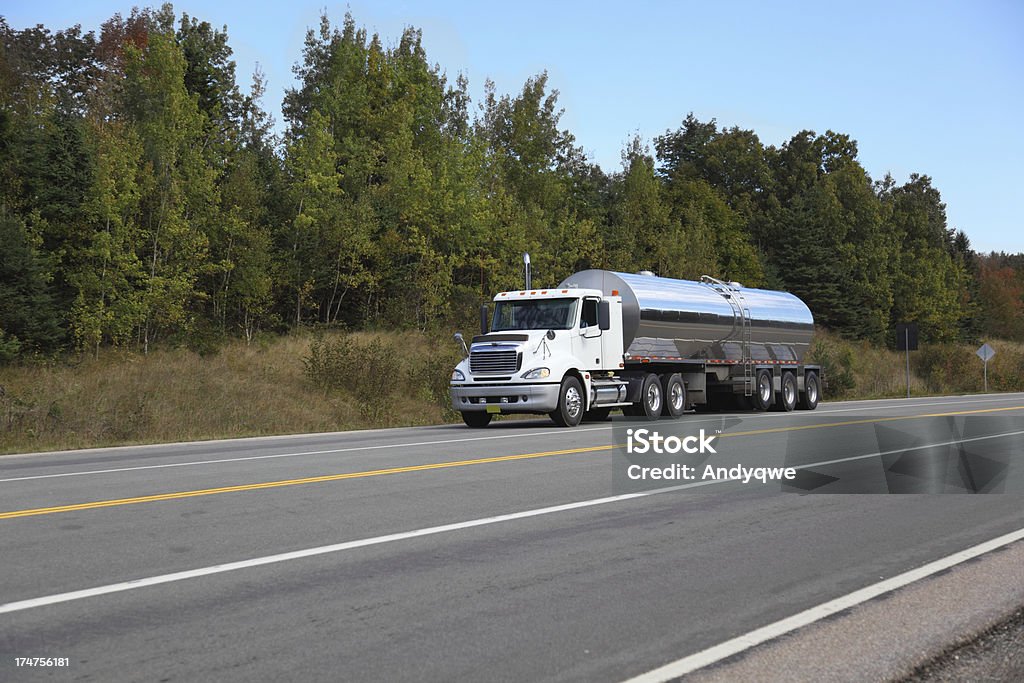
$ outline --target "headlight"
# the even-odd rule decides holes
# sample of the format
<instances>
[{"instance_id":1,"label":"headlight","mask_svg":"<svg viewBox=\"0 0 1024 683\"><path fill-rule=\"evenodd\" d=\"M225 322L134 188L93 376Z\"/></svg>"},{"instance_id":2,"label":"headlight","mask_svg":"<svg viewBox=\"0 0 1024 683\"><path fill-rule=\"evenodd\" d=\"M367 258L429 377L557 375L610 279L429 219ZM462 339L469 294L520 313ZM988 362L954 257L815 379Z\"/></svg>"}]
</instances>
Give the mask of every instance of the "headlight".
<instances>
[{"instance_id":1,"label":"headlight","mask_svg":"<svg viewBox=\"0 0 1024 683\"><path fill-rule=\"evenodd\" d=\"M541 367L530 370L520 376L524 379L542 379L550 376L550 370L545 367Z\"/></svg>"},{"instance_id":2,"label":"headlight","mask_svg":"<svg viewBox=\"0 0 1024 683\"><path fill-rule=\"evenodd\" d=\"M459 370L455 369L451 376L451 381L454 382L464 381L465 377L463 373Z\"/></svg>"}]
</instances>

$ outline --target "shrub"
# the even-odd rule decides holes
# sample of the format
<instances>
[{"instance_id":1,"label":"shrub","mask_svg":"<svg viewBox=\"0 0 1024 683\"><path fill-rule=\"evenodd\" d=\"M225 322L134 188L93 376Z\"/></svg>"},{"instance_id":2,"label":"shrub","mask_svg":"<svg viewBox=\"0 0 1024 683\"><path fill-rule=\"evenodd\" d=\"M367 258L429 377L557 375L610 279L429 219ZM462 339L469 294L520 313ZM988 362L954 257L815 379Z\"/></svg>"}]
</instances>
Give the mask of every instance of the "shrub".
<instances>
[{"instance_id":1,"label":"shrub","mask_svg":"<svg viewBox=\"0 0 1024 683\"><path fill-rule=\"evenodd\" d=\"M924 344L917 353L912 353L912 362L918 375L924 380L928 391L938 393L979 391L982 387L981 363L968 346L951 344ZM975 368L978 372L972 372Z\"/></svg>"},{"instance_id":2,"label":"shrub","mask_svg":"<svg viewBox=\"0 0 1024 683\"><path fill-rule=\"evenodd\" d=\"M852 391L856 386L853 364L854 358L852 349L850 345L826 335L819 334L815 337L807 357L806 363L820 365L825 379L824 393L831 398L843 397Z\"/></svg>"},{"instance_id":3,"label":"shrub","mask_svg":"<svg viewBox=\"0 0 1024 683\"><path fill-rule=\"evenodd\" d=\"M380 339L370 339L362 340L350 334L343 334L330 341L322 336L315 337L311 344L309 353L303 360L304 371L307 378L326 394L342 392L351 394L356 400L360 414L374 424L386 421L387 407L391 400L405 385L402 368L403 358L394 342Z\"/></svg>"},{"instance_id":4,"label":"shrub","mask_svg":"<svg viewBox=\"0 0 1024 683\"><path fill-rule=\"evenodd\" d=\"M437 344L432 347L428 354L422 357L407 370L408 385L415 388L418 398L441 407L445 420L457 418L457 413L451 409L449 393L449 382L452 371L462 357L454 344Z\"/></svg>"}]
</instances>

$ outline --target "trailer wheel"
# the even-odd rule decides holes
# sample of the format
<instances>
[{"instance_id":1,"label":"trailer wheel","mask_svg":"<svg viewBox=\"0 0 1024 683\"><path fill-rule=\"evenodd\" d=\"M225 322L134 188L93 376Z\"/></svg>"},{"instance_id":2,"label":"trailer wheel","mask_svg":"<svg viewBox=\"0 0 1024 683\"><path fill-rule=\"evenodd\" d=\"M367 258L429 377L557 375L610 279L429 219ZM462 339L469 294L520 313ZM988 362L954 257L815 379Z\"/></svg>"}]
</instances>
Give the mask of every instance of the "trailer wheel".
<instances>
[{"instance_id":1,"label":"trailer wheel","mask_svg":"<svg viewBox=\"0 0 1024 683\"><path fill-rule=\"evenodd\" d=\"M783 372L781 379L781 390L776 401L776 408L780 411L785 412L789 412L794 410L797 404L797 398L798 394L796 380L794 374L790 372Z\"/></svg>"},{"instance_id":2,"label":"trailer wheel","mask_svg":"<svg viewBox=\"0 0 1024 683\"><path fill-rule=\"evenodd\" d=\"M590 422L597 422L606 421L609 417L611 410L610 406L603 408L594 408L584 413L583 420Z\"/></svg>"},{"instance_id":3,"label":"trailer wheel","mask_svg":"<svg viewBox=\"0 0 1024 683\"><path fill-rule=\"evenodd\" d=\"M575 427L582 421L584 410L584 401L583 392L579 380L572 375L568 375L563 380L560 388L557 408L549 414L552 420L561 427Z\"/></svg>"},{"instance_id":4,"label":"trailer wheel","mask_svg":"<svg viewBox=\"0 0 1024 683\"><path fill-rule=\"evenodd\" d=\"M465 411L461 413L464 423L471 428L482 428L487 426L490 422L492 418L491 414L486 412L472 411Z\"/></svg>"},{"instance_id":5,"label":"trailer wheel","mask_svg":"<svg viewBox=\"0 0 1024 683\"><path fill-rule=\"evenodd\" d=\"M751 405L754 410L761 411L765 411L769 409L773 403L774 395L771 372L767 370L760 370L757 374L754 389L754 393L751 399Z\"/></svg>"},{"instance_id":6,"label":"trailer wheel","mask_svg":"<svg viewBox=\"0 0 1024 683\"><path fill-rule=\"evenodd\" d=\"M685 385L681 377L678 373L662 375L661 381L664 399L664 405L662 414L667 417L676 418L680 416L685 412L686 404L686 390Z\"/></svg>"},{"instance_id":7,"label":"trailer wheel","mask_svg":"<svg viewBox=\"0 0 1024 683\"><path fill-rule=\"evenodd\" d=\"M664 393L661 382L658 376L652 373L645 376L642 385L639 407L639 415L647 418L652 421L657 420L661 416L664 402Z\"/></svg>"},{"instance_id":8,"label":"trailer wheel","mask_svg":"<svg viewBox=\"0 0 1024 683\"><path fill-rule=\"evenodd\" d=\"M806 410L813 410L817 407L820 395L820 390L818 377L816 372L812 371L808 371L805 377L805 390L800 396L800 408Z\"/></svg>"}]
</instances>

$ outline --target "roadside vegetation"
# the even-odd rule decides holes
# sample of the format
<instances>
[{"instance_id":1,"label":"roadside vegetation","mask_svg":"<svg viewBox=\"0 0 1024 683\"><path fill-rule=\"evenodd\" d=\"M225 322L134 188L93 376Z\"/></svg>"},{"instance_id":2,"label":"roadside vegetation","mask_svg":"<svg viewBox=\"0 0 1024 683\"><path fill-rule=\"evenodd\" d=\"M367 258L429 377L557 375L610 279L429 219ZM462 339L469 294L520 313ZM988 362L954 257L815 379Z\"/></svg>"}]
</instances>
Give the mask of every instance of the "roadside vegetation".
<instances>
[{"instance_id":1,"label":"roadside vegetation","mask_svg":"<svg viewBox=\"0 0 1024 683\"><path fill-rule=\"evenodd\" d=\"M825 399L869 399L906 396L906 359L904 353L872 345L865 341L851 341L834 334L818 330L807 362L822 364L827 380ZM933 395L979 393L984 389L983 363L975 353L980 344L950 343L922 344L919 350L910 352L911 395ZM996 356L988 363L988 388L990 392L1024 391L1024 343L991 339L988 343L996 350Z\"/></svg>"},{"instance_id":2,"label":"roadside vegetation","mask_svg":"<svg viewBox=\"0 0 1024 683\"><path fill-rule=\"evenodd\" d=\"M257 70L247 91L238 83L228 33L166 5L114 15L99 27L11 27L0 15L0 452L436 423L456 418L445 405L448 374L458 355L451 330L472 331L477 304L521 283L520 254L530 251L536 280L554 284L579 269L598 268L692 279L704 274L799 295L832 334L820 334L812 357L826 367L826 397L859 398L903 395L903 356L892 351L895 323L917 321L923 345L912 357L914 394L981 391L981 362L972 354L980 339L1003 338L989 372L991 390L1024 390L1024 254L977 253L961 226L948 225L943 198L926 173L873 179L860 163L856 139L842 132L801 130L779 145L763 143L754 131L680 113L680 125L648 141L636 136L624 146L621 169L599 168L562 124L557 90L544 70L508 91L487 80L481 101L471 102L468 81L428 59L420 31L409 26L396 40L369 34L350 14L337 26L325 16L308 34L280 112L263 109L264 78Z\"/></svg>"},{"instance_id":3,"label":"roadside vegetation","mask_svg":"<svg viewBox=\"0 0 1024 683\"><path fill-rule=\"evenodd\" d=\"M453 343L415 332L391 334L375 333L311 335L303 333L251 343L234 341L205 356L185 348L152 351L145 354L103 349L97 358L87 353L74 362L15 365L0 368L0 452L5 453L131 444L442 423L458 416L446 409L448 377L459 355ZM369 400L357 399L366 391Z\"/></svg>"},{"instance_id":4,"label":"roadside vegetation","mask_svg":"<svg viewBox=\"0 0 1024 683\"><path fill-rule=\"evenodd\" d=\"M415 332L303 333L254 341L232 341L205 356L187 348L156 350L147 354L109 349L62 362L41 361L0 367L0 453L25 452L116 445L460 422L458 415L447 406L448 377L461 353L448 335ZM829 382L825 398L871 398L904 396L904 355L822 332L817 336L811 357L825 367ZM911 353L913 395L982 391L982 368L971 344L939 344ZM992 341L997 354L988 366L990 391L1024 391L1024 344Z\"/></svg>"}]
</instances>

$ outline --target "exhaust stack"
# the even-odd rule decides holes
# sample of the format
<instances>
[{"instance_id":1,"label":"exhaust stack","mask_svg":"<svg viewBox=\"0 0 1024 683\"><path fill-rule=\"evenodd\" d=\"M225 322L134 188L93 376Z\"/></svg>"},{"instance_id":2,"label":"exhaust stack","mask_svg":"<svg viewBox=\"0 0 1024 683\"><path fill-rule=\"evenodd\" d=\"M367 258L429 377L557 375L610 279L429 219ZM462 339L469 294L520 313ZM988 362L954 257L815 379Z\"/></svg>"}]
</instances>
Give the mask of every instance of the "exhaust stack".
<instances>
[{"instance_id":1,"label":"exhaust stack","mask_svg":"<svg viewBox=\"0 0 1024 683\"><path fill-rule=\"evenodd\" d=\"M530 290L532 286L532 281L531 262L529 253L524 253L523 258L525 277L525 289Z\"/></svg>"}]
</instances>

